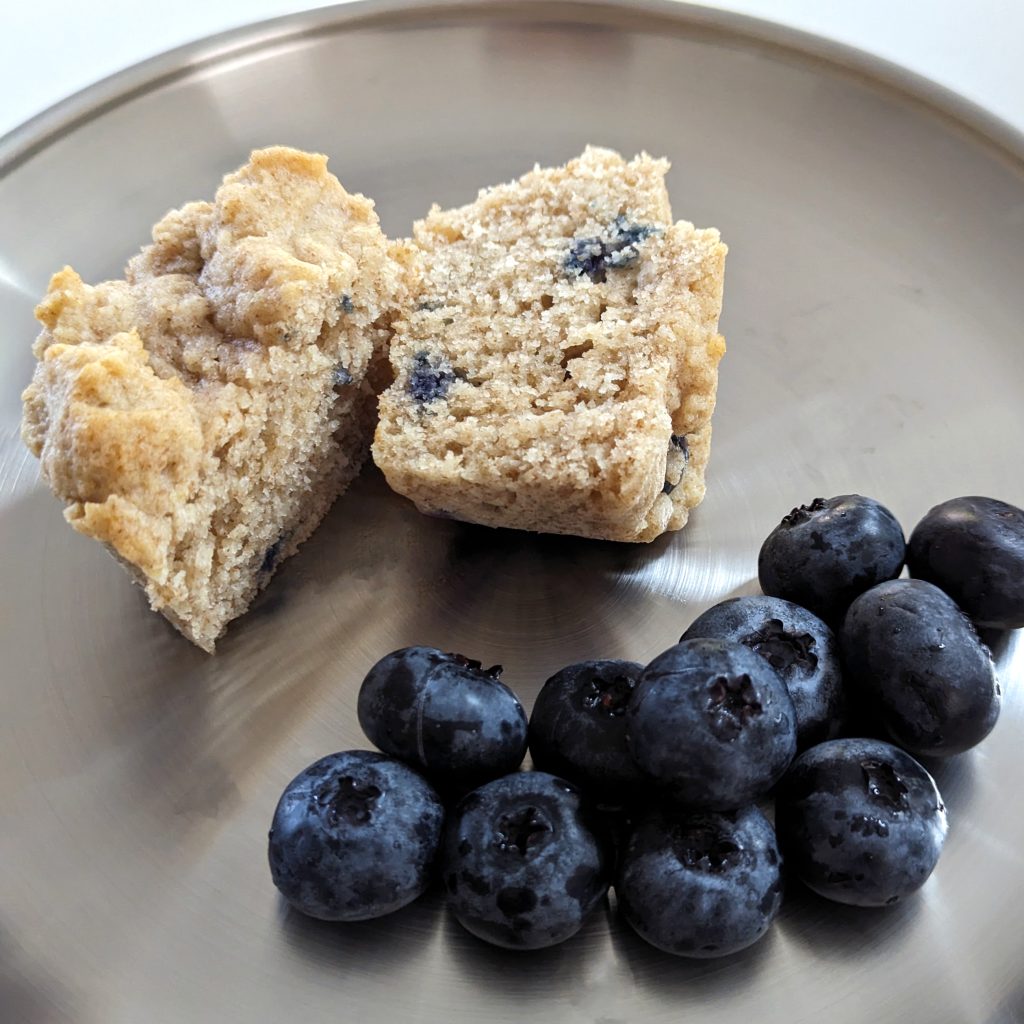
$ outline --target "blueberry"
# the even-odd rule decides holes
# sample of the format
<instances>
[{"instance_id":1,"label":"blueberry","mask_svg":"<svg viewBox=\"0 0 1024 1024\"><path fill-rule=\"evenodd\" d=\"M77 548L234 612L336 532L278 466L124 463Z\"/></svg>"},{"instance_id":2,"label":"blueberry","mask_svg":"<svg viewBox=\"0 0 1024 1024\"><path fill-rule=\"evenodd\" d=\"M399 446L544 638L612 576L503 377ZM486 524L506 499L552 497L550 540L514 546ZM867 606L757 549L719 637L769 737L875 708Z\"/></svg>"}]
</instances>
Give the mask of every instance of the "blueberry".
<instances>
[{"instance_id":1,"label":"blueberry","mask_svg":"<svg viewBox=\"0 0 1024 1024\"><path fill-rule=\"evenodd\" d=\"M626 742L625 708L644 666L628 661L605 660L585 662L568 666L547 680L537 697L529 722L529 744L534 766L577 783L597 804L613 806L621 803L631 787L642 785L645 779L630 755Z\"/></svg>"},{"instance_id":2,"label":"blueberry","mask_svg":"<svg viewBox=\"0 0 1024 1024\"><path fill-rule=\"evenodd\" d=\"M699 639L683 641L659 656L644 669L627 709L628 746L637 764L678 802L699 809L727 810L743 806L769 790L785 771L796 751L796 718L793 702L780 675L765 660L741 644L715 639Z\"/></svg>"},{"instance_id":3,"label":"blueberry","mask_svg":"<svg viewBox=\"0 0 1024 1024\"><path fill-rule=\"evenodd\" d=\"M904 563L905 543L902 528L891 512L875 500L854 494L825 499L819 498L790 512L765 540L759 554L758 573L761 587L765 594L783 598L802 606L832 625L838 622L851 602L861 593L878 583L899 576Z\"/></svg>"},{"instance_id":4,"label":"blueberry","mask_svg":"<svg viewBox=\"0 0 1024 1024\"><path fill-rule=\"evenodd\" d=\"M859 597L849 609L840 635L844 666L850 691L862 698L893 740L917 755L948 756L965 751L984 739L995 725L1002 700L991 657L966 616L943 590L923 580L905 579L882 583Z\"/></svg>"},{"instance_id":5,"label":"blueberry","mask_svg":"<svg viewBox=\"0 0 1024 1024\"><path fill-rule=\"evenodd\" d=\"M581 276L585 274L596 283L605 282L607 268L619 269L636 261L640 255L639 244L659 230L654 227L629 223L625 216L620 214L602 237L584 237L574 239L564 262L565 271L571 276Z\"/></svg>"},{"instance_id":6,"label":"blueberry","mask_svg":"<svg viewBox=\"0 0 1024 1024\"><path fill-rule=\"evenodd\" d=\"M889 906L918 889L930 875L939 858L947 828L945 808L931 775L910 755L886 742L870 739L836 739L819 745L799 755L777 790L776 827L787 865L816 893L838 902L863 906Z\"/></svg>"},{"instance_id":7,"label":"blueberry","mask_svg":"<svg viewBox=\"0 0 1024 1024\"><path fill-rule=\"evenodd\" d=\"M844 702L838 648L832 631L816 616L791 602L778 598L762 596L748 596L727 600L708 609L691 624L680 639L715 638L742 643L765 659L782 677L793 700L796 716L798 750L836 736L842 724Z\"/></svg>"},{"instance_id":8,"label":"blueberry","mask_svg":"<svg viewBox=\"0 0 1024 1024\"><path fill-rule=\"evenodd\" d=\"M525 755L527 744L527 717L516 695L498 679L501 666L483 670L479 661L417 645L390 653L373 666L362 684L357 705L359 722L367 737L382 751L420 768L438 785L467 788L516 770Z\"/></svg>"},{"instance_id":9,"label":"blueberry","mask_svg":"<svg viewBox=\"0 0 1024 1024\"><path fill-rule=\"evenodd\" d=\"M627 843L615 890L625 917L642 938L670 954L701 958L724 956L746 948L765 934L781 907L783 890L781 860L773 827L755 806L731 812L685 814L656 811L641 821Z\"/></svg>"},{"instance_id":10,"label":"blueberry","mask_svg":"<svg viewBox=\"0 0 1024 1024\"><path fill-rule=\"evenodd\" d=\"M1024 628L1024 510L995 499L980 497L961 497L943 503L931 509L915 528L908 544L907 563L912 575L935 584L945 591L978 626L1001 629Z\"/></svg>"},{"instance_id":11,"label":"blueberry","mask_svg":"<svg viewBox=\"0 0 1024 1024\"><path fill-rule=\"evenodd\" d=\"M485 941L508 948L533 949L554 945L573 936L608 890L608 857L602 840L593 830L576 787L545 772L516 773L489 783L466 796L453 813L443 845L441 874L453 914L468 931Z\"/></svg>"},{"instance_id":12,"label":"blueberry","mask_svg":"<svg viewBox=\"0 0 1024 1024\"><path fill-rule=\"evenodd\" d=\"M670 495L682 481L685 474L689 459L689 444L685 435L671 434L666 461L665 481L663 485L663 494Z\"/></svg>"},{"instance_id":13,"label":"blueberry","mask_svg":"<svg viewBox=\"0 0 1024 1024\"><path fill-rule=\"evenodd\" d=\"M259 571L262 574L270 573L276 568L285 543L289 536L287 532L280 535L265 551L261 563Z\"/></svg>"},{"instance_id":14,"label":"blueberry","mask_svg":"<svg viewBox=\"0 0 1024 1024\"><path fill-rule=\"evenodd\" d=\"M425 404L446 398L452 383L457 379L457 375L447 361L442 358L432 360L427 352L421 351L414 356L412 368L407 385L407 391L417 402Z\"/></svg>"},{"instance_id":15,"label":"blueberry","mask_svg":"<svg viewBox=\"0 0 1024 1024\"><path fill-rule=\"evenodd\" d=\"M355 921L382 916L407 905L423 892L429 884L443 828L444 812L440 799L428 783L411 769L377 752L357 750L332 754L309 766L288 784L278 803L269 835L269 861L273 882L290 904L303 913L322 920Z\"/></svg>"}]
</instances>

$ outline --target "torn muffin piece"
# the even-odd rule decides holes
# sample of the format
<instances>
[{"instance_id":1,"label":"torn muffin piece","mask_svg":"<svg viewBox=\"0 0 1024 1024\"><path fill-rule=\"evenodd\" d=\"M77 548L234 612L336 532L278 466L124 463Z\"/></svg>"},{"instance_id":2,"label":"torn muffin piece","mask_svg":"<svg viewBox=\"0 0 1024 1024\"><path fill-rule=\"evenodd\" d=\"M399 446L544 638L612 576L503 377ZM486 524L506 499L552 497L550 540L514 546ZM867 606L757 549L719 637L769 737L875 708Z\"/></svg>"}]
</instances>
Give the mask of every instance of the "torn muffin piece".
<instances>
[{"instance_id":1,"label":"torn muffin piece","mask_svg":"<svg viewBox=\"0 0 1024 1024\"><path fill-rule=\"evenodd\" d=\"M481 191L476 202L450 211L435 207L414 228L414 243L422 255L423 271L410 304L395 321L390 357L395 381L382 397L373 453L390 486L425 512L492 526L624 541L649 541L666 531L680 529L703 496L723 338L718 333L726 249L717 231L673 221L664 179L669 163L642 154L629 163L611 150L592 147L562 168L536 169L517 181Z\"/></svg>"},{"instance_id":2,"label":"torn muffin piece","mask_svg":"<svg viewBox=\"0 0 1024 1024\"><path fill-rule=\"evenodd\" d=\"M33 348L39 363L24 396L22 435L75 530L104 542L145 590L153 608L163 613L185 636L207 651L314 529L365 459L375 418L374 375L384 373L393 310L408 303L413 252L384 238L371 200L348 193L328 170L326 157L278 147L256 151L245 166L225 178L212 202L195 202L171 212L153 228L153 242L129 262L124 279L89 286L69 266L55 275L35 314L44 327Z\"/></svg>"}]
</instances>

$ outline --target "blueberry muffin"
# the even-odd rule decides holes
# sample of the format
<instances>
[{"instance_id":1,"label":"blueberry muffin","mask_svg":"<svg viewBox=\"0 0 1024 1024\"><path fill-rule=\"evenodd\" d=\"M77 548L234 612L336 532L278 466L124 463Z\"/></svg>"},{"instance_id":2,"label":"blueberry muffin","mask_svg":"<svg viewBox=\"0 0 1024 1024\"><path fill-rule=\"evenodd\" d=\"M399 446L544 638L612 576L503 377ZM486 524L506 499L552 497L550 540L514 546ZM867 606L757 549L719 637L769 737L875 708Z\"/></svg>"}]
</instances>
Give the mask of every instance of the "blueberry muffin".
<instances>
[{"instance_id":1,"label":"blueberry muffin","mask_svg":"<svg viewBox=\"0 0 1024 1024\"><path fill-rule=\"evenodd\" d=\"M371 201L348 193L327 169L325 157L283 148L254 151L248 164L224 179L213 202L194 202L170 213L153 228L153 242L129 262L124 279L89 286L69 267L56 274L36 314L43 328L33 348L39 362L24 400L22 435L75 530L106 544L144 588L150 600L185 636L207 651L307 537L358 471L367 451L375 417L374 375L385 371L392 309L408 303L411 251L384 238Z\"/></svg>"},{"instance_id":2,"label":"blueberry muffin","mask_svg":"<svg viewBox=\"0 0 1024 1024\"><path fill-rule=\"evenodd\" d=\"M487 525L625 541L646 541L683 526L704 493L719 361L725 349L718 330L726 249L715 230L673 221L665 184L668 162L641 155L629 163L607 149L590 148L562 168L536 169L515 182L484 190L473 204L450 210L434 209L414 227L414 243L424 261L411 306L395 319L390 358L395 381L382 397L373 453L391 487L426 512Z\"/></svg>"}]
</instances>

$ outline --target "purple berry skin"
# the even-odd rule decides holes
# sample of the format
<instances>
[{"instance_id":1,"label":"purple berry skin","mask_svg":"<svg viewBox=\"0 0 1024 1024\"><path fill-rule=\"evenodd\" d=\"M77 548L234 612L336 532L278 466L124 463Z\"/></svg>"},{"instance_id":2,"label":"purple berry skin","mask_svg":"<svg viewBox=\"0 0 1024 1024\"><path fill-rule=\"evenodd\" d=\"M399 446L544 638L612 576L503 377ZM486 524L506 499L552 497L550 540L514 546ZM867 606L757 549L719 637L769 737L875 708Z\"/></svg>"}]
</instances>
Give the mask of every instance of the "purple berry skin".
<instances>
[{"instance_id":1,"label":"purple berry skin","mask_svg":"<svg viewBox=\"0 0 1024 1024\"><path fill-rule=\"evenodd\" d=\"M654 659L645 669L631 697L627 713L627 742L637 764L664 794L677 803L693 809L729 810L744 806L770 790L786 770L796 751L796 712L784 681L767 661L740 643L713 639L695 639L679 643Z\"/></svg>"},{"instance_id":2,"label":"purple berry skin","mask_svg":"<svg viewBox=\"0 0 1024 1024\"><path fill-rule=\"evenodd\" d=\"M844 670L850 691L896 743L918 756L946 757L964 752L982 741L996 724L1001 708L1001 694L991 656L969 620L949 596L932 584L918 579L899 579L880 584L859 597L849 609L840 635Z\"/></svg>"},{"instance_id":3,"label":"purple berry skin","mask_svg":"<svg viewBox=\"0 0 1024 1024\"><path fill-rule=\"evenodd\" d=\"M430 781L445 790L464 791L517 769L524 758L527 745L527 716L514 692L499 680L501 666L484 669L479 662L429 647L413 646L392 652L374 664L361 686L357 704L359 722L368 739L382 751L405 762L425 774Z\"/></svg>"},{"instance_id":4,"label":"purple berry skin","mask_svg":"<svg viewBox=\"0 0 1024 1024\"><path fill-rule=\"evenodd\" d=\"M899 523L890 511L874 499L855 494L849 494L826 499L820 498L790 511L766 539L759 554L758 572L761 588L765 594L786 599L807 609L831 625L838 623L848 607L857 596L878 583L898 577L904 565L905 551L904 535Z\"/></svg>"},{"instance_id":5,"label":"purple berry skin","mask_svg":"<svg viewBox=\"0 0 1024 1024\"><path fill-rule=\"evenodd\" d=\"M605 807L618 806L629 799L632 792L645 784L645 778L631 757L626 740L626 711L629 699L643 668L640 664L617 660L601 660L574 664L562 669L546 681L535 701L529 724L530 751L535 767L567 779L579 786L595 804Z\"/></svg>"},{"instance_id":6,"label":"purple berry skin","mask_svg":"<svg viewBox=\"0 0 1024 1024\"><path fill-rule=\"evenodd\" d=\"M573 936L608 891L610 863L607 845L574 785L541 771L515 773L493 781L468 794L453 811L446 832L440 870L450 909L463 927L482 940L509 949L539 949L560 943Z\"/></svg>"},{"instance_id":7,"label":"purple berry skin","mask_svg":"<svg viewBox=\"0 0 1024 1024\"><path fill-rule=\"evenodd\" d=\"M969 496L952 499L932 508L914 529L909 541L907 563L912 576L932 583L944 590L978 626L997 629L1024 628L1024 510L996 499Z\"/></svg>"},{"instance_id":8,"label":"purple berry skin","mask_svg":"<svg viewBox=\"0 0 1024 1024\"><path fill-rule=\"evenodd\" d=\"M403 907L419 896L430 883L444 821L444 810L438 795L422 777L404 765L378 752L355 750L328 755L308 767L289 783L278 802L269 836L268 855L273 883L292 906L308 916L331 921L358 921L382 916Z\"/></svg>"},{"instance_id":9,"label":"purple berry skin","mask_svg":"<svg viewBox=\"0 0 1024 1024\"><path fill-rule=\"evenodd\" d=\"M728 955L749 947L766 933L781 907L783 895L781 860L773 827L757 807L751 806L732 812L674 813L666 810L654 811L640 821L628 839L616 885L616 894L626 920L643 939L667 953L694 958L710 958Z\"/></svg>"},{"instance_id":10,"label":"purple berry skin","mask_svg":"<svg viewBox=\"0 0 1024 1024\"><path fill-rule=\"evenodd\" d=\"M692 623L680 639L717 638L742 643L765 659L782 677L793 700L796 712L798 749L803 749L839 735L846 710L837 642L829 626L811 613L785 599L756 595L729 599L710 608Z\"/></svg>"},{"instance_id":11,"label":"purple berry skin","mask_svg":"<svg viewBox=\"0 0 1024 1024\"><path fill-rule=\"evenodd\" d=\"M895 904L921 887L935 868L947 833L946 809L929 773L907 753L881 740L848 738L830 741L809 749L798 757L778 787L776 801L776 829L787 867L817 894L844 904L879 907Z\"/></svg>"}]
</instances>

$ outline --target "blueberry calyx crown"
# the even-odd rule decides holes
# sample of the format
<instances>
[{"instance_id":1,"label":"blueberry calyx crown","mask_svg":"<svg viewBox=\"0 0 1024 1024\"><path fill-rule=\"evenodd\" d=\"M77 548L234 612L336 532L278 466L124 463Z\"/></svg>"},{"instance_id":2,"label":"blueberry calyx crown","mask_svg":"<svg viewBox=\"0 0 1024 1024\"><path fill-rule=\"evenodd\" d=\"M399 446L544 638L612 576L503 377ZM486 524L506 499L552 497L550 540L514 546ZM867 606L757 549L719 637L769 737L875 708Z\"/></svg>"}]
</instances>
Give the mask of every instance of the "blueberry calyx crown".
<instances>
[{"instance_id":1,"label":"blueberry calyx crown","mask_svg":"<svg viewBox=\"0 0 1024 1024\"><path fill-rule=\"evenodd\" d=\"M775 669L788 678L792 675L795 668L799 667L807 671L812 671L818 666L818 656L813 650L816 643L815 638L807 633L797 634L786 631L781 620L773 617L765 623L762 629L742 638L740 642L762 657Z\"/></svg>"},{"instance_id":2,"label":"blueberry calyx crown","mask_svg":"<svg viewBox=\"0 0 1024 1024\"><path fill-rule=\"evenodd\" d=\"M656 228L645 225L630 224L624 214L619 214L605 237L587 237L574 239L564 262L566 273L578 275L585 274L595 283L605 282L607 267L618 269L629 265L639 257L638 244L657 232Z\"/></svg>"},{"instance_id":3,"label":"blueberry calyx crown","mask_svg":"<svg viewBox=\"0 0 1024 1024\"><path fill-rule=\"evenodd\" d=\"M872 799L895 811L900 811L908 808L907 798L908 788L894 769L884 762L873 760L863 760L861 765L866 791Z\"/></svg>"},{"instance_id":4,"label":"blueberry calyx crown","mask_svg":"<svg viewBox=\"0 0 1024 1024\"><path fill-rule=\"evenodd\" d=\"M687 868L715 874L723 872L738 863L742 852L741 848L727 835L710 823L699 823L688 827L678 835L675 845L675 854L680 863Z\"/></svg>"},{"instance_id":5,"label":"blueberry calyx crown","mask_svg":"<svg viewBox=\"0 0 1024 1024\"><path fill-rule=\"evenodd\" d=\"M632 692L637 682L624 675L617 675L609 679L596 677L588 681L583 690L582 703L584 708L595 712L604 717L620 717L624 715Z\"/></svg>"},{"instance_id":6,"label":"blueberry calyx crown","mask_svg":"<svg viewBox=\"0 0 1024 1024\"><path fill-rule=\"evenodd\" d=\"M459 653L448 652L447 656L458 665L465 667L479 674L492 679L498 680L503 671L503 665L494 665L487 669L482 669L482 664L479 660L471 659Z\"/></svg>"},{"instance_id":7,"label":"blueberry calyx crown","mask_svg":"<svg viewBox=\"0 0 1024 1024\"><path fill-rule=\"evenodd\" d=\"M820 497L815 499L808 505L802 505L793 509L782 518L782 524L789 526L793 526L808 521L817 513L828 509L828 500Z\"/></svg>"},{"instance_id":8,"label":"blueberry calyx crown","mask_svg":"<svg viewBox=\"0 0 1024 1024\"><path fill-rule=\"evenodd\" d=\"M364 825L370 823L377 802L382 795L382 789L372 784L360 784L351 776L343 776L335 782L330 781L321 786L316 795L317 804L326 805L328 814L333 823L343 822L352 825Z\"/></svg>"},{"instance_id":9,"label":"blueberry calyx crown","mask_svg":"<svg viewBox=\"0 0 1024 1024\"><path fill-rule=\"evenodd\" d=\"M722 739L735 739L749 721L763 712L763 706L758 692L748 674L744 673L736 677L719 676L712 679L707 689L708 696L707 710L712 719L713 731Z\"/></svg>"},{"instance_id":10,"label":"blueberry calyx crown","mask_svg":"<svg viewBox=\"0 0 1024 1024\"><path fill-rule=\"evenodd\" d=\"M553 831L550 823L537 807L529 805L501 816L498 822L495 837L495 845L504 852L515 852L524 857L530 852L543 844Z\"/></svg>"}]
</instances>

